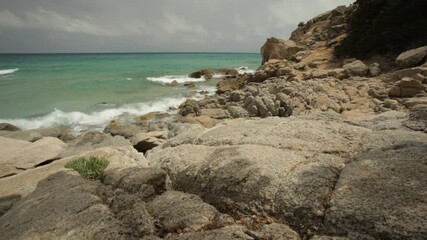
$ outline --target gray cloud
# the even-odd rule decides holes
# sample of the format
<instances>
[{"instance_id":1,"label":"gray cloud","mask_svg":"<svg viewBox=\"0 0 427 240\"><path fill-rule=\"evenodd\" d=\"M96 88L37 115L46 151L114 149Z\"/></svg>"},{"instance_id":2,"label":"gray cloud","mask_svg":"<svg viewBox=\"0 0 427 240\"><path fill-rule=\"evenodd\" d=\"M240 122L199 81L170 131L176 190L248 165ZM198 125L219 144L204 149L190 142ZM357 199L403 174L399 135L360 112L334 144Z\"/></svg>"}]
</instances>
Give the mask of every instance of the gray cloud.
<instances>
[{"instance_id":1,"label":"gray cloud","mask_svg":"<svg viewBox=\"0 0 427 240\"><path fill-rule=\"evenodd\" d=\"M125 0L121 1L111 0L75 0L71 1L61 0L16 0L12 1L0 0L0 52L128 52L167 51L214 51L257 52L267 37L273 36L288 38L292 30L294 30L298 22L307 20L314 16L339 5L349 5L353 0L257 0Z\"/></svg>"}]
</instances>

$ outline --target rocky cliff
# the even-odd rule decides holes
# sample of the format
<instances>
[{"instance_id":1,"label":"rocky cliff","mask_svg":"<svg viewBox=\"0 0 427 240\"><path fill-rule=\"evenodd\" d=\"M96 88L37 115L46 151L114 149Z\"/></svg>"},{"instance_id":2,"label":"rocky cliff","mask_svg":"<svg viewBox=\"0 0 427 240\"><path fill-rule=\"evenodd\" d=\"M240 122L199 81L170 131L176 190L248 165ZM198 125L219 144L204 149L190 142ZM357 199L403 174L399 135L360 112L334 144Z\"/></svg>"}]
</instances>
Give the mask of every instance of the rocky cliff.
<instances>
[{"instance_id":1,"label":"rocky cliff","mask_svg":"<svg viewBox=\"0 0 427 240\"><path fill-rule=\"evenodd\" d=\"M270 38L262 48L263 64L254 74L247 74L219 81L220 93L200 100L188 100L181 105L178 116L156 113L141 116L133 125L113 121L102 134L91 132L74 138L55 130L23 131L6 124L1 125L0 150L0 236L5 239L309 239L317 240L340 239L425 239L427 229L427 72L425 47L402 53L395 61L376 58L362 61L355 59L336 59L334 49L347 34L348 16L356 10L355 5L348 7L342 6L316 17L294 31L290 40ZM74 172L64 168L64 164L81 156L96 156L108 159L110 163L99 181L85 180Z\"/></svg>"}]
</instances>

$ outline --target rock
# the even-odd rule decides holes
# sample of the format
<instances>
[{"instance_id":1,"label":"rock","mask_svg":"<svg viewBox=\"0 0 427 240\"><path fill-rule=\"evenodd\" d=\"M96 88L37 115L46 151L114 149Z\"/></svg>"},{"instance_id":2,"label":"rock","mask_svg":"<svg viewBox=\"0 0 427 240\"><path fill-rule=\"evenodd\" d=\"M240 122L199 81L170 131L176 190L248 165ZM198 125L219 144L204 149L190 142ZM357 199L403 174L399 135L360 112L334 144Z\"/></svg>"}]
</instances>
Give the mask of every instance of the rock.
<instances>
[{"instance_id":1,"label":"rock","mask_svg":"<svg viewBox=\"0 0 427 240\"><path fill-rule=\"evenodd\" d=\"M7 123L0 123L0 130L5 131L17 131L21 130L21 129L11 124Z\"/></svg>"},{"instance_id":2,"label":"rock","mask_svg":"<svg viewBox=\"0 0 427 240\"><path fill-rule=\"evenodd\" d=\"M65 144L60 140L56 138L46 137L35 142L25 146L21 149L19 151L15 151L7 155L3 155L3 159L2 162L9 164L19 169L27 169L39 166L47 161L54 161L57 156L63 152L65 148Z\"/></svg>"},{"instance_id":3,"label":"rock","mask_svg":"<svg viewBox=\"0 0 427 240\"><path fill-rule=\"evenodd\" d=\"M427 130L427 104L425 105L417 105L413 107L411 107L410 112L409 119L403 122L403 125L415 131L425 131L426 128Z\"/></svg>"},{"instance_id":4,"label":"rock","mask_svg":"<svg viewBox=\"0 0 427 240\"><path fill-rule=\"evenodd\" d=\"M212 78L213 74L213 73L211 70L207 69L202 69L202 70L195 72L191 73L189 76L192 78L200 78L204 77L207 80Z\"/></svg>"},{"instance_id":5,"label":"rock","mask_svg":"<svg viewBox=\"0 0 427 240\"><path fill-rule=\"evenodd\" d=\"M174 87L178 86L178 82L175 80L172 81L172 82L167 85L173 87Z\"/></svg>"},{"instance_id":6,"label":"rock","mask_svg":"<svg viewBox=\"0 0 427 240\"><path fill-rule=\"evenodd\" d=\"M29 169L18 174L7 178L0 178L0 197L10 195L16 194L24 196L29 194L35 189L37 182L52 174L65 170L64 165L70 161L82 157L92 157L92 156L109 160L109 163L107 167L104 171L113 171L119 169L134 167L148 167L148 163L143 154L138 153L132 146L123 146L121 147L109 147L99 148L95 150L77 154L77 155L57 160L49 164L38 167L34 169Z\"/></svg>"},{"instance_id":7,"label":"rock","mask_svg":"<svg viewBox=\"0 0 427 240\"><path fill-rule=\"evenodd\" d=\"M0 137L0 163L4 163L8 160L17 152L30 145L31 145L31 143L27 141L12 139L10 138Z\"/></svg>"},{"instance_id":8,"label":"rock","mask_svg":"<svg viewBox=\"0 0 427 240\"><path fill-rule=\"evenodd\" d=\"M378 63L374 63L370 65L369 68L369 72L370 76L374 76L373 77L380 75L381 73L380 65Z\"/></svg>"},{"instance_id":9,"label":"rock","mask_svg":"<svg viewBox=\"0 0 427 240\"><path fill-rule=\"evenodd\" d=\"M249 115L248 111L243 108L244 107L236 106L228 106L227 109L230 114L231 117L233 118L237 118L248 117Z\"/></svg>"},{"instance_id":10,"label":"rock","mask_svg":"<svg viewBox=\"0 0 427 240\"><path fill-rule=\"evenodd\" d=\"M188 88L196 88L197 86L195 83L191 82L189 83L185 83L184 86Z\"/></svg>"},{"instance_id":11,"label":"rock","mask_svg":"<svg viewBox=\"0 0 427 240\"><path fill-rule=\"evenodd\" d=\"M373 132L364 142L362 148L363 152L344 168L337 183L327 211L325 220L329 230L338 235L346 235L351 239L423 239L426 235L427 220L425 214L427 207L425 200L427 196L427 180L426 176L427 170L427 136L422 133L417 133L399 130L400 131L391 131Z\"/></svg>"},{"instance_id":12,"label":"rock","mask_svg":"<svg viewBox=\"0 0 427 240\"><path fill-rule=\"evenodd\" d=\"M396 59L396 64L401 68L408 68L417 66L421 65L426 62L427 52L427 46L423 46L423 47L418 48L407 51L400 54Z\"/></svg>"},{"instance_id":13,"label":"rock","mask_svg":"<svg viewBox=\"0 0 427 240\"><path fill-rule=\"evenodd\" d=\"M220 109L221 108L217 108L215 109L201 109L200 114L201 115L207 116L213 119L223 119L228 118L228 114L227 114L226 110Z\"/></svg>"},{"instance_id":14,"label":"rock","mask_svg":"<svg viewBox=\"0 0 427 240\"><path fill-rule=\"evenodd\" d=\"M127 168L110 170L104 171L102 182L113 187L115 189L122 189L129 193L137 196L141 199L145 201L149 201L156 196L166 191L166 184L167 174L162 170L154 168L130 167Z\"/></svg>"},{"instance_id":15,"label":"rock","mask_svg":"<svg viewBox=\"0 0 427 240\"><path fill-rule=\"evenodd\" d=\"M418 105L427 105L427 97L416 97L414 98L410 98L406 99L403 101L403 105L408 108L411 108Z\"/></svg>"},{"instance_id":16,"label":"rock","mask_svg":"<svg viewBox=\"0 0 427 240\"><path fill-rule=\"evenodd\" d=\"M326 236L322 236L316 235L312 237L311 240L349 240L349 238L345 237L340 237Z\"/></svg>"},{"instance_id":17,"label":"rock","mask_svg":"<svg viewBox=\"0 0 427 240\"><path fill-rule=\"evenodd\" d=\"M35 131L28 130L22 131L2 131L4 130L0 131L0 136L4 136L4 137L16 139L30 142L34 142L44 137L43 136L43 135Z\"/></svg>"},{"instance_id":18,"label":"rock","mask_svg":"<svg viewBox=\"0 0 427 240\"><path fill-rule=\"evenodd\" d=\"M224 239L241 240L253 240L254 238L246 234L247 230L245 227L237 225L230 225L232 226L227 226L222 228L211 230L199 232L191 233L187 233L181 234L177 236L166 237L167 240L192 240L196 239L211 240Z\"/></svg>"},{"instance_id":19,"label":"rock","mask_svg":"<svg viewBox=\"0 0 427 240\"><path fill-rule=\"evenodd\" d=\"M130 138L136 134L142 131L142 128L136 125L130 124L125 124L123 125L117 121L113 120L108 124L104 130L105 133L109 133L113 136L118 136L116 135L122 136L126 138Z\"/></svg>"},{"instance_id":20,"label":"rock","mask_svg":"<svg viewBox=\"0 0 427 240\"><path fill-rule=\"evenodd\" d=\"M186 116L190 114L198 116L200 115L200 107L197 101L193 99L187 99L186 101L179 106L179 114L182 116Z\"/></svg>"},{"instance_id":21,"label":"rock","mask_svg":"<svg viewBox=\"0 0 427 240\"><path fill-rule=\"evenodd\" d=\"M403 78L408 77L413 78L417 75L420 74L424 76L427 76L427 68L423 67L414 67L416 68L411 68L399 70L393 73L391 76L390 80L394 82L395 81L401 80Z\"/></svg>"},{"instance_id":22,"label":"rock","mask_svg":"<svg viewBox=\"0 0 427 240\"><path fill-rule=\"evenodd\" d=\"M260 235L260 239L266 239L285 240L300 240L300 236L293 230L288 226L283 224L273 223L272 224L264 225L259 231Z\"/></svg>"},{"instance_id":23,"label":"rock","mask_svg":"<svg viewBox=\"0 0 427 240\"><path fill-rule=\"evenodd\" d=\"M389 95L392 97L411 97L415 96L420 93L424 92L427 88L427 87L418 81L408 77L406 77L401 80L395 84L395 86L390 89Z\"/></svg>"},{"instance_id":24,"label":"rock","mask_svg":"<svg viewBox=\"0 0 427 240\"><path fill-rule=\"evenodd\" d=\"M301 230L321 225L326 203L346 159L339 156L348 156L360 143L362 134L370 131L366 129L342 124L338 122L281 118L268 118L260 120L228 120L221 125L207 131L203 130L182 133L162 146L149 153L147 157L154 167L161 168L168 172L174 189L198 195L205 201L222 211L227 212L227 206L235 206L235 211L264 216L272 215L283 221L288 222L291 227Z\"/></svg>"},{"instance_id":25,"label":"rock","mask_svg":"<svg viewBox=\"0 0 427 240\"><path fill-rule=\"evenodd\" d=\"M277 59L281 60L283 59L287 59L294 55L298 52L303 50L304 48L300 46L297 45L294 41L290 40L286 40L278 39L273 37L267 39L266 43L262 46L261 50L262 60L262 65L267 62L271 59Z\"/></svg>"},{"instance_id":26,"label":"rock","mask_svg":"<svg viewBox=\"0 0 427 240\"><path fill-rule=\"evenodd\" d=\"M165 142L165 138L166 140L169 134L165 131L154 131L152 132L144 133L140 133L136 135L132 138L132 142L135 149L136 149L140 152L144 153L151 149L160 145Z\"/></svg>"},{"instance_id":27,"label":"rock","mask_svg":"<svg viewBox=\"0 0 427 240\"><path fill-rule=\"evenodd\" d=\"M232 80L228 79L226 80L219 80L217 84L217 94L221 94L229 91L238 89L239 87L239 82L236 80Z\"/></svg>"},{"instance_id":28,"label":"rock","mask_svg":"<svg viewBox=\"0 0 427 240\"><path fill-rule=\"evenodd\" d=\"M120 232L119 224L111 213L106 205L102 204L102 200L95 194L97 187L95 183L85 180L78 176L63 172L59 172L39 182L35 191L15 204L13 208L0 217L0 230L3 239L59 239L63 238L72 239L124 239Z\"/></svg>"},{"instance_id":29,"label":"rock","mask_svg":"<svg viewBox=\"0 0 427 240\"><path fill-rule=\"evenodd\" d=\"M205 203L197 196L185 193L173 191L167 191L153 200L153 201L148 204L148 211L154 218L159 219L159 224L160 228L159 231L164 232L197 232L209 228L209 226L219 226L229 224L234 222L232 218L226 215L221 214L212 206Z\"/></svg>"},{"instance_id":30,"label":"rock","mask_svg":"<svg viewBox=\"0 0 427 240\"><path fill-rule=\"evenodd\" d=\"M11 196L1 197L0 198L0 217L6 213L7 211L13 207L13 205L21 199L21 196L19 195L9 195Z\"/></svg>"},{"instance_id":31,"label":"rock","mask_svg":"<svg viewBox=\"0 0 427 240\"><path fill-rule=\"evenodd\" d=\"M344 65L343 67L347 73L351 75L362 76L366 76L369 70L368 66L365 65L362 61L358 60L357 60L350 63Z\"/></svg>"},{"instance_id":32,"label":"rock","mask_svg":"<svg viewBox=\"0 0 427 240\"><path fill-rule=\"evenodd\" d=\"M200 116L194 117L194 121L195 120L200 123L200 124L206 128L211 128L215 126L215 124L212 118L211 117L202 115L203 116Z\"/></svg>"}]
</instances>

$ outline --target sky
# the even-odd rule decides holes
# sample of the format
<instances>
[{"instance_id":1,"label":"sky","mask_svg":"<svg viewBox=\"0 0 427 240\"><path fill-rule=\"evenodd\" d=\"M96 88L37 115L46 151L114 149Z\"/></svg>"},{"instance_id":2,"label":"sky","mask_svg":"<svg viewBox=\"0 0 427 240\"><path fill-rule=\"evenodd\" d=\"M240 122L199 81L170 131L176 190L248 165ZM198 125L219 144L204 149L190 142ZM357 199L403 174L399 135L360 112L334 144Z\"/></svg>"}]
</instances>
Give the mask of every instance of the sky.
<instances>
[{"instance_id":1,"label":"sky","mask_svg":"<svg viewBox=\"0 0 427 240\"><path fill-rule=\"evenodd\" d=\"M341 5L350 5L355 0L119 0L0 0L0 53L62 53L93 52L257 52L268 37L288 38L299 22L304 22L317 15Z\"/></svg>"}]
</instances>

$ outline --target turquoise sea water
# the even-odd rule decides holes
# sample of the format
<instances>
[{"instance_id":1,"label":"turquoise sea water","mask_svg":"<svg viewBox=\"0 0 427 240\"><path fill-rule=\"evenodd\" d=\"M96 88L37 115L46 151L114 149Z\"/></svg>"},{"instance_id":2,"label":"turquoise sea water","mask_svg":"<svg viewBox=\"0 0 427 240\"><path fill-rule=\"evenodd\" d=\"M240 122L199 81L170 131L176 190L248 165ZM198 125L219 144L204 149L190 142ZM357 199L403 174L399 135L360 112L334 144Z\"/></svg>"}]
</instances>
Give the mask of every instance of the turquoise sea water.
<instances>
[{"instance_id":1,"label":"turquoise sea water","mask_svg":"<svg viewBox=\"0 0 427 240\"><path fill-rule=\"evenodd\" d=\"M82 129L86 126L96 126L104 124L110 120L122 115L138 115L153 111L163 111L172 106L176 106L185 99L183 94L195 91L207 90L214 93L216 81L205 81L188 78L189 73L205 68L215 69L226 68L237 68L241 66L246 66L250 69L256 69L260 64L260 54L246 54L164 53L142 53L140 54L62 54L40 55L0 55L0 122L9 122L26 129L64 125L76 126ZM184 82L196 82L197 89L189 89L183 86ZM180 84L176 87L170 87L165 84L176 79Z\"/></svg>"}]
</instances>

